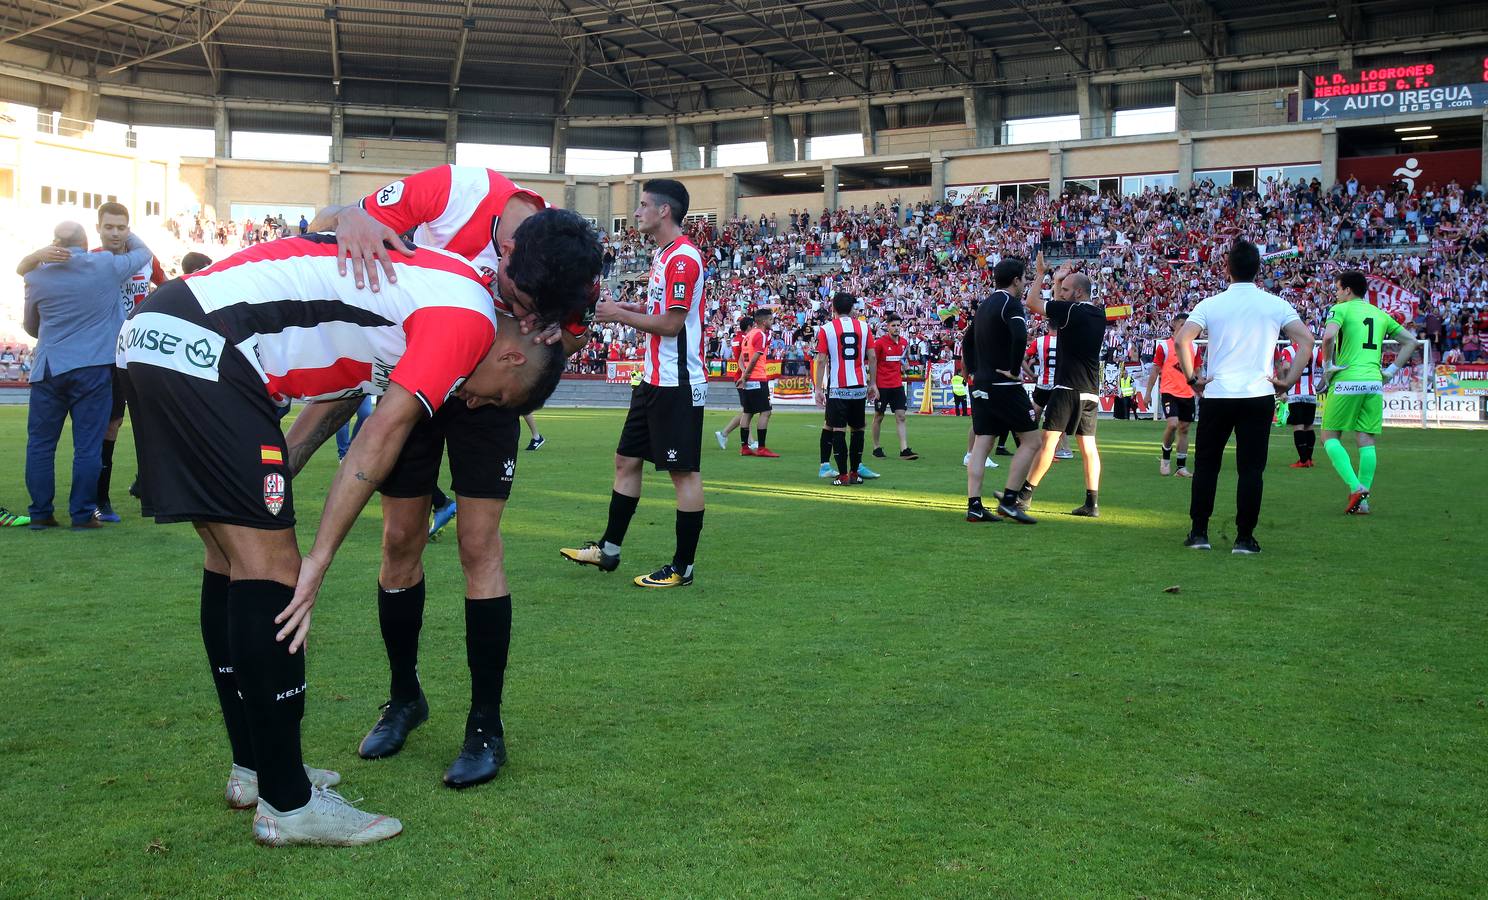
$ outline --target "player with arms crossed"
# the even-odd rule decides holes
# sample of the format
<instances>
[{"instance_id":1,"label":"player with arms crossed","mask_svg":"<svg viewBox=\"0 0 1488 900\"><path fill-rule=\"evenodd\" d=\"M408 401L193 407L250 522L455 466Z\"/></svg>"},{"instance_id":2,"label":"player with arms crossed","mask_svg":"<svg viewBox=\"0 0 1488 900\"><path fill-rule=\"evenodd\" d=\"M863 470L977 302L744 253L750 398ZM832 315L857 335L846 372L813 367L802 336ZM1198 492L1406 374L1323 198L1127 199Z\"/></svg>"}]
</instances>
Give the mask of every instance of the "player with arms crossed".
<instances>
[{"instance_id":1,"label":"player with arms crossed","mask_svg":"<svg viewBox=\"0 0 1488 900\"><path fill-rule=\"evenodd\" d=\"M1367 278L1358 270L1347 270L1336 276L1336 303L1328 314L1323 341L1323 363L1327 378L1327 396L1322 424L1325 452L1350 492L1345 512L1352 514L1369 514L1368 499L1376 468L1376 437L1383 429L1383 384L1397 374L1403 361L1410 361L1420 342L1392 317L1364 299L1368 289ZM1340 438L1343 432L1354 432L1359 449L1359 468L1357 474ZM1399 342L1396 360L1381 372L1383 341L1396 338Z\"/></svg>"},{"instance_id":2,"label":"player with arms crossed","mask_svg":"<svg viewBox=\"0 0 1488 900\"><path fill-rule=\"evenodd\" d=\"M869 357L870 333L866 323L852 315L857 300L851 293L839 292L833 296L832 308L837 317L818 327L813 364L814 395L817 405L825 408L826 427L832 432L832 443L839 474L831 483L835 486L861 485L864 479L859 470L863 454L866 401L877 398L874 365L870 358L865 368L865 360Z\"/></svg>"},{"instance_id":3,"label":"player with arms crossed","mask_svg":"<svg viewBox=\"0 0 1488 900\"><path fill-rule=\"evenodd\" d=\"M900 317L891 311L886 318L886 333L875 340L871 349L876 375L875 385L878 392L872 424L873 457L886 458L880 442L881 427L887 409L893 413L901 449L899 457L906 460L919 459L907 442L907 397L904 385L902 363L909 342L900 335Z\"/></svg>"},{"instance_id":4,"label":"player with arms crossed","mask_svg":"<svg viewBox=\"0 0 1488 900\"><path fill-rule=\"evenodd\" d=\"M681 230L691 200L684 185L668 178L645 181L634 217L637 229L656 244L645 303L618 303L606 297L596 308L596 321L621 323L647 334L642 381L633 390L630 407L616 450L614 481L606 529L601 539L577 548L561 548L563 558L609 572L619 567L621 547L641 496L644 461L671 475L677 498L675 553L670 564L633 580L638 587L661 589L681 587L693 584L695 556L704 517L704 497L700 473L702 427L708 385L703 356L704 333L702 313L704 286L701 252Z\"/></svg>"},{"instance_id":5,"label":"player with arms crossed","mask_svg":"<svg viewBox=\"0 0 1488 900\"><path fill-rule=\"evenodd\" d=\"M1190 429L1194 421L1197 407L1197 392L1182 373L1174 338L1188 320L1188 312L1179 312L1174 316L1169 338L1158 343L1154 351L1153 363L1143 393L1150 398L1155 381L1159 385L1162 413L1166 420L1161 446L1160 476L1173 475L1172 460L1176 436L1177 458L1176 475L1181 478L1193 477L1187 466ZM1202 350L1195 349L1195 364L1202 369ZM1197 386L1202 389L1203 379L1199 379Z\"/></svg>"},{"instance_id":6,"label":"player with arms crossed","mask_svg":"<svg viewBox=\"0 0 1488 900\"><path fill-rule=\"evenodd\" d=\"M201 589L201 629L232 751L227 800L234 807L258 806L253 831L260 843L352 845L382 840L402 831L398 820L361 811L329 788L340 780L335 774L303 766L299 729L305 708L305 643L316 598L332 558L376 488L394 467L405 439L416 424L437 414L449 398L468 408L503 402L520 411L542 403L562 375L562 354L523 337L513 320L496 317L485 280L464 259L423 247L396 262L397 283L374 295L338 275L335 243L320 235L262 243L155 291L123 326L118 343L118 365L127 367L144 506L159 523L192 522L206 550ZM335 474L312 548L302 561L296 541L293 492L278 407L289 399L346 398L382 397Z\"/></svg>"}]
</instances>

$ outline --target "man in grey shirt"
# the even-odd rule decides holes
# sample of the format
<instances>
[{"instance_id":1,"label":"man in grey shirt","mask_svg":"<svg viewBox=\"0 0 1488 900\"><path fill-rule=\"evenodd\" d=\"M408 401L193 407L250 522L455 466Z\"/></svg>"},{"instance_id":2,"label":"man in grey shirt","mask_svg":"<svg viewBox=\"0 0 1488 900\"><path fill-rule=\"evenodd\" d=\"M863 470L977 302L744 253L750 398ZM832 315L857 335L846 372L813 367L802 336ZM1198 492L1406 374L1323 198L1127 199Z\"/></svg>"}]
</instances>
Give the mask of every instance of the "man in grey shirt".
<instances>
[{"instance_id":1,"label":"man in grey shirt","mask_svg":"<svg viewBox=\"0 0 1488 900\"><path fill-rule=\"evenodd\" d=\"M57 526L53 504L55 489L55 451L65 419L72 417L74 456L69 511L74 529L101 527L94 517L102 441L108 424L112 394L112 372L123 315L120 302L120 282L152 259L149 249L136 237L131 236L125 254L89 253L82 224L64 221L54 231L54 249L42 258L52 260L25 274L24 329L38 339L32 371L25 475L30 498L31 529L36 530Z\"/></svg>"}]
</instances>

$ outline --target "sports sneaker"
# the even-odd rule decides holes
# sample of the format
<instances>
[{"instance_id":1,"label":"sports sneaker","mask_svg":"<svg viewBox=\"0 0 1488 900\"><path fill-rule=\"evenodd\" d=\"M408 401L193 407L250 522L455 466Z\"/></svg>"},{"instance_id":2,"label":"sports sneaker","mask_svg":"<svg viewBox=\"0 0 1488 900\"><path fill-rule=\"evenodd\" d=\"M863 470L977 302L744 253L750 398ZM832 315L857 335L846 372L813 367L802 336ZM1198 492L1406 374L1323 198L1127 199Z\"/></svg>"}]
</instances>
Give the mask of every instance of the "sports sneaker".
<instances>
[{"instance_id":1,"label":"sports sneaker","mask_svg":"<svg viewBox=\"0 0 1488 900\"><path fill-rule=\"evenodd\" d=\"M1346 510L1346 514L1356 514L1359 505L1366 501L1370 493L1367 488L1360 487L1350 493Z\"/></svg>"},{"instance_id":2,"label":"sports sneaker","mask_svg":"<svg viewBox=\"0 0 1488 900\"><path fill-rule=\"evenodd\" d=\"M231 768L225 792L225 798L229 807L235 809L244 809L257 805L259 798L259 786L256 771L234 764ZM338 773L305 765L304 769L312 788L324 788L333 787L341 782L341 777Z\"/></svg>"},{"instance_id":3,"label":"sports sneaker","mask_svg":"<svg viewBox=\"0 0 1488 900\"><path fill-rule=\"evenodd\" d=\"M727 450L727 440L722 431L715 431L715 437L721 450Z\"/></svg>"},{"instance_id":4,"label":"sports sneaker","mask_svg":"<svg viewBox=\"0 0 1488 900\"><path fill-rule=\"evenodd\" d=\"M390 699L381 706L379 718L358 747L358 755L365 759L379 759L395 755L402 749L410 732L428 719L429 707L425 697L421 691L416 701L395 701Z\"/></svg>"},{"instance_id":5,"label":"sports sneaker","mask_svg":"<svg viewBox=\"0 0 1488 900\"><path fill-rule=\"evenodd\" d=\"M1315 460L1311 459L1305 460L1305 468L1314 468L1316 464Z\"/></svg>"},{"instance_id":6,"label":"sports sneaker","mask_svg":"<svg viewBox=\"0 0 1488 900\"><path fill-rule=\"evenodd\" d=\"M606 554L599 542L589 541L579 548L561 548L559 553L562 557L578 564L594 566L607 573L615 571L618 567L620 562L620 554Z\"/></svg>"},{"instance_id":7,"label":"sports sneaker","mask_svg":"<svg viewBox=\"0 0 1488 900\"><path fill-rule=\"evenodd\" d=\"M0 508L0 527L25 527L29 525L31 521L30 517L26 515L10 513L6 508Z\"/></svg>"},{"instance_id":8,"label":"sports sneaker","mask_svg":"<svg viewBox=\"0 0 1488 900\"><path fill-rule=\"evenodd\" d=\"M1370 515L1371 513L1370 507L1368 501L1364 499L1354 513L1356 515Z\"/></svg>"},{"instance_id":9,"label":"sports sneaker","mask_svg":"<svg viewBox=\"0 0 1488 900\"><path fill-rule=\"evenodd\" d=\"M1057 450L1056 450L1054 458L1057 460L1067 460L1075 458L1072 450L1062 448Z\"/></svg>"},{"instance_id":10,"label":"sports sneaker","mask_svg":"<svg viewBox=\"0 0 1488 900\"><path fill-rule=\"evenodd\" d=\"M388 839L402 832L402 824L398 819L361 811L331 788L312 788L309 802L298 810L282 813L260 798L253 824L254 835L258 842L271 846L283 846L295 844L341 846L357 846Z\"/></svg>"},{"instance_id":11,"label":"sports sneaker","mask_svg":"<svg viewBox=\"0 0 1488 900\"><path fill-rule=\"evenodd\" d=\"M756 455L755 451L751 449L751 447L747 445L741 445L739 455L743 457L751 457Z\"/></svg>"},{"instance_id":12,"label":"sports sneaker","mask_svg":"<svg viewBox=\"0 0 1488 900\"><path fill-rule=\"evenodd\" d=\"M1175 475L1180 478L1192 478L1193 476L1190 470L1185 467L1180 467L1176 470Z\"/></svg>"},{"instance_id":13,"label":"sports sneaker","mask_svg":"<svg viewBox=\"0 0 1488 900\"><path fill-rule=\"evenodd\" d=\"M1011 505L999 501L996 510L998 515L1004 518L1023 525L1033 525L1037 523L1026 511L1015 504Z\"/></svg>"},{"instance_id":14,"label":"sports sneaker","mask_svg":"<svg viewBox=\"0 0 1488 900\"><path fill-rule=\"evenodd\" d=\"M546 442L544 437L540 434L533 437L529 442L525 449L528 451L535 451L541 448Z\"/></svg>"},{"instance_id":15,"label":"sports sneaker","mask_svg":"<svg viewBox=\"0 0 1488 900\"><path fill-rule=\"evenodd\" d=\"M855 472L850 472L838 475L832 482L832 486L851 486L863 484L863 479Z\"/></svg>"},{"instance_id":16,"label":"sports sneaker","mask_svg":"<svg viewBox=\"0 0 1488 900\"><path fill-rule=\"evenodd\" d=\"M818 473L819 478L837 477L839 473L830 462L825 462L820 465Z\"/></svg>"},{"instance_id":17,"label":"sports sneaker","mask_svg":"<svg viewBox=\"0 0 1488 900\"><path fill-rule=\"evenodd\" d=\"M974 505L969 505L966 514L966 521L974 523L997 523L1001 521L997 516L985 509L983 505L979 503Z\"/></svg>"},{"instance_id":18,"label":"sports sneaker","mask_svg":"<svg viewBox=\"0 0 1488 900\"><path fill-rule=\"evenodd\" d=\"M1289 465L1289 468L1296 469L1303 469L1311 467L1307 461L1299 460Z\"/></svg>"},{"instance_id":19,"label":"sports sneaker","mask_svg":"<svg viewBox=\"0 0 1488 900\"><path fill-rule=\"evenodd\" d=\"M1183 545L1185 548L1197 550L1211 550L1211 545L1205 532L1191 530L1185 540Z\"/></svg>"},{"instance_id":20,"label":"sports sneaker","mask_svg":"<svg viewBox=\"0 0 1488 900\"><path fill-rule=\"evenodd\" d=\"M748 445L751 451L755 451L759 449L759 444L757 440L751 440Z\"/></svg>"},{"instance_id":21,"label":"sports sneaker","mask_svg":"<svg viewBox=\"0 0 1488 900\"><path fill-rule=\"evenodd\" d=\"M861 463L857 466L856 475L861 479L876 479L882 476L878 473L874 472L865 465Z\"/></svg>"},{"instance_id":22,"label":"sports sneaker","mask_svg":"<svg viewBox=\"0 0 1488 900\"><path fill-rule=\"evenodd\" d=\"M898 457L902 460L917 460L919 457L911 448L904 448Z\"/></svg>"},{"instance_id":23,"label":"sports sneaker","mask_svg":"<svg viewBox=\"0 0 1488 900\"><path fill-rule=\"evenodd\" d=\"M1083 517L1098 518L1100 514L1098 506L1094 506L1086 504L1071 511L1070 515L1078 517Z\"/></svg>"},{"instance_id":24,"label":"sports sneaker","mask_svg":"<svg viewBox=\"0 0 1488 900\"><path fill-rule=\"evenodd\" d=\"M457 501L452 498L444 506L434 511L432 523L429 532L429 537L433 538L457 516Z\"/></svg>"},{"instance_id":25,"label":"sports sneaker","mask_svg":"<svg viewBox=\"0 0 1488 900\"><path fill-rule=\"evenodd\" d=\"M94 519L100 522L109 523L117 523L121 522L121 517L110 507L99 507L94 509Z\"/></svg>"},{"instance_id":26,"label":"sports sneaker","mask_svg":"<svg viewBox=\"0 0 1488 900\"><path fill-rule=\"evenodd\" d=\"M142 493L140 485L140 480L137 475L127 492L130 496L136 499L142 499Z\"/></svg>"},{"instance_id":27,"label":"sports sneaker","mask_svg":"<svg viewBox=\"0 0 1488 900\"><path fill-rule=\"evenodd\" d=\"M1161 476L1170 476L1172 473L1172 465L1170 460L1166 459L1161 459L1160 461L1159 472Z\"/></svg>"},{"instance_id":28,"label":"sports sneaker","mask_svg":"<svg viewBox=\"0 0 1488 900\"><path fill-rule=\"evenodd\" d=\"M779 455L775 453L766 447L761 447L754 451L753 455L762 458L779 458Z\"/></svg>"},{"instance_id":29,"label":"sports sneaker","mask_svg":"<svg viewBox=\"0 0 1488 900\"><path fill-rule=\"evenodd\" d=\"M685 575L678 572L672 565L669 564L648 575L639 576L634 579L634 584L644 588L672 588L691 585L694 579L692 575Z\"/></svg>"},{"instance_id":30,"label":"sports sneaker","mask_svg":"<svg viewBox=\"0 0 1488 900\"><path fill-rule=\"evenodd\" d=\"M1238 555L1252 555L1261 553L1261 549L1257 541L1252 537L1245 537L1241 538L1237 538L1233 546L1232 553Z\"/></svg>"},{"instance_id":31,"label":"sports sneaker","mask_svg":"<svg viewBox=\"0 0 1488 900\"><path fill-rule=\"evenodd\" d=\"M886 458L886 454L881 447L875 447L872 452L872 456L875 458Z\"/></svg>"}]
</instances>

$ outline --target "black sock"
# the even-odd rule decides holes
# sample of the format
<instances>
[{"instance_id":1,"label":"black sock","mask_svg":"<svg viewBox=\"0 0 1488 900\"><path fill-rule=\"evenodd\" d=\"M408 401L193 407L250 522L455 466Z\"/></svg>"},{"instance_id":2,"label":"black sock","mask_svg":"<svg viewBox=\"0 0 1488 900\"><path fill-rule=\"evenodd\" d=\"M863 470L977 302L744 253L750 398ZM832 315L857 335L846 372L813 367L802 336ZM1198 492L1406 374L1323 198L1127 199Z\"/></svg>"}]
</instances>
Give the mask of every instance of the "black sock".
<instances>
[{"instance_id":1,"label":"black sock","mask_svg":"<svg viewBox=\"0 0 1488 900\"><path fill-rule=\"evenodd\" d=\"M1094 508L1098 506L1098 490L1091 490L1087 489L1085 504L1087 507Z\"/></svg>"},{"instance_id":2,"label":"black sock","mask_svg":"<svg viewBox=\"0 0 1488 900\"><path fill-rule=\"evenodd\" d=\"M235 764L253 770L255 766L248 725L231 658L228 600L229 576L204 570L202 579L200 616L203 641Z\"/></svg>"},{"instance_id":3,"label":"black sock","mask_svg":"<svg viewBox=\"0 0 1488 900\"><path fill-rule=\"evenodd\" d=\"M1002 504L1011 507L1015 505L1019 496L1019 492L1012 489L1005 489L1002 494Z\"/></svg>"},{"instance_id":4,"label":"black sock","mask_svg":"<svg viewBox=\"0 0 1488 900\"><path fill-rule=\"evenodd\" d=\"M1305 431L1301 433L1307 437L1302 448L1302 457L1303 461L1311 461L1313 457L1315 449L1317 435L1315 431Z\"/></svg>"},{"instance_id":5,"label":"black sock","mask_svg":"<svg viewBox=\"0 0 1488 900\"><path fill-rule=\"evenodd\" d=\"M631 520L638 506L639 498L612 491L608 521L602 542L620 546L623 542Z\"/></svg>"},{"instance_id":6,"label":"black sock","mask_svg":"<svg viewBox=\"0 0 1488 900\"><path fill-rule=\"evenodd\" d=\"M982 498L979 496L968 497L968 509L974 509L982 505Z\"/></svg>"},{"instance_id":7,"label":"black sock","mask_svg":"<svg viewBox=\"0 0 1488 900\"><path fill-rule=\"evenodd\" d=\"M111 508L109 497L111 484L112 464L116 441L106 439L102 442L101 455L101 467L97 484L96 495L96 503L99 508Z\"/></svg>"},{"instance_id":8,"label":"black sock","mask_svg":"<svg viewBox=\"0 0 1488 900\"><path fill-rule=\"evenodd\" d=\"M432 508L436 510L443 508L448 504L449 499L445 493L436 486L431 496Z\"/></svg>"},{"instance_id":9,"label":"black sock","mask_svg":"<svg viewBox=\"0 0 1488 900\"><path fill-rule=\"evenodd\" d=\"M760 448L767 448L766 437L767 429L762 427L756 429L758 444Z\"/></svg>"},{"instance_id":10,"label":"black sock","mask_svg":"<svg viewBox=\"0 0 1488 900\"><path fill-rule=\"evenodd\" d=\"M1187 469L1187 454L1181 454L1177 456L1177 467L1181 469Z\"/></svg>"},{"instance_id":11,"label":"black sock","mask_svg":"<svg viewBox=\"0 0 1488 900\"><path fill-rule=\"evenodd\" d=\"M502 736L500 713L512 628L512 604L510 594L492 599L465 599L467 661L471 680L471 705L467 728L480 727L498 736Z\"/></svg>"},{"instance_id":12,"label":"black sock","mask_svg":"<svg viewBox=\"0 0 1488 900\"><path fill-rule=\"evenodd\" d=\"M833 451L839 473L844 475L850 471L847 467L847 455L848 451L846 434L839 431L832 431L832 438Z\"/></svg>"},{"instance_id":13,"label":"black sock","mask_svg":"<svg viewBox=\"0 0 1488 900\"><path fill-rule=\"evenodd\" d=\"M741 427L740 431L741 447L747 447L749 444L749 427Z\"/></svg>"},{"instance_id":14,"label":"black sock","mask_svg":"<svg viewBox=\"0 0 1488 900\"><path fill-rule=\"evenodd\" d=\"M674 569L680 574L689 574L695 561L695 556L703 521L704 510L686 511L678 510L676 514L676 550L672 563Z\"/></svg>"},{"instance_id":15,"label":"black sock","mask_svg":"<svg viewBox=\"0 0 1488 900\"><path fill-rule=\"evenodd\" d=\"M1305 461L1306 455L1306 436L1307 432L1299 431L1293 431L1294 446L1297 452L1299 461Z\"/></svg>"},{"instance_id":16,"label":"black sock","mask_svg":"<svg viewBox=\"0 0 1488 900\"><path fill-rule=\"evenodd\" d=\"M1171 445L1162 445L1162 459L1167 460L1171 460L1173 449Z\"/></svg>"},{"instance_id":17,"label":"black sock","mask_svg":"<svg viewBox=\"0 0 1488 900\"><path fill-rule=\"evenodd\" d=\"M299 809L309 801L311 789L303 767L299 731L305 708L305 651L289 654L288 643L274 640L279 628L272 620L293 600L295 588L271 581L232 581L228 589L229 625L231 656L244 706L262 798L281 813Z\"/></svg>"},{"instance_id":18,"label":"black sock","mask_svg":"<svg viewBox=\"0 0 1488 900\"><path fill-rule=\"evenodd\" d=\"M862 460L864 445L864 432L860 430L855 430L850 433L849 440L849 465L851 471L857 471Z\"/></svg>"},{"instance_id":19,"label":"black sock","mask_svg":"<svg viewBox=\"0 0 1488 900\"><path fill-rule=\"evenodd\" d=\"M390 675L389 697L391 701L408 702L416 701L420 693L420 684L417 671L419 638L423 617L426 593L425 580L421 578L417 584L406 589L388 590L379 585L378 594L379 623L389 663Z\"/></svg>"},{"instance_id":20,"label":"black sock","mask_svg":"<svg viewBox=\"0 0 1488 900\"><path fill-rule=\"evenodd\" d=\"M831 460L834 446L832 436L833 432L829 429L823 429L821 433L820 442L820 447L821 463L826 464Z\"/></svg>"}]
</instances>

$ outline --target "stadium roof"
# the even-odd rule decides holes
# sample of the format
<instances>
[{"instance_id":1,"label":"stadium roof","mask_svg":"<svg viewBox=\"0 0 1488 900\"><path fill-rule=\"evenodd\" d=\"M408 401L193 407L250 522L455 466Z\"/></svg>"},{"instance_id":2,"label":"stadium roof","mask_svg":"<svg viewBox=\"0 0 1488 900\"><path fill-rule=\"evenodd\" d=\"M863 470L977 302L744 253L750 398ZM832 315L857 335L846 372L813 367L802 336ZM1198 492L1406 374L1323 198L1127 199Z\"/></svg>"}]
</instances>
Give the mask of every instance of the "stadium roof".
<instances>
[{"instance_id":1,"label":"stadium roof","mask_svg":"<svg viewBox=\"0 0 1488 900\"><path fill-rule=\"evenodd\" d=\"M573 0L5 0L0 3L0 43L46 51L49 67L61 59L99 79L160 87L195 84L211 94L486 111L529 117L664 115L972 85L1011 87L1067 84L1072 76L1165 69L1301 53L1334 54L1351 43L1365 52L1386 52L1391 42L1488 33L1488 3L1400 0L1074 0L626 0L604 4Z\"/></svg>"}]
</instances>

